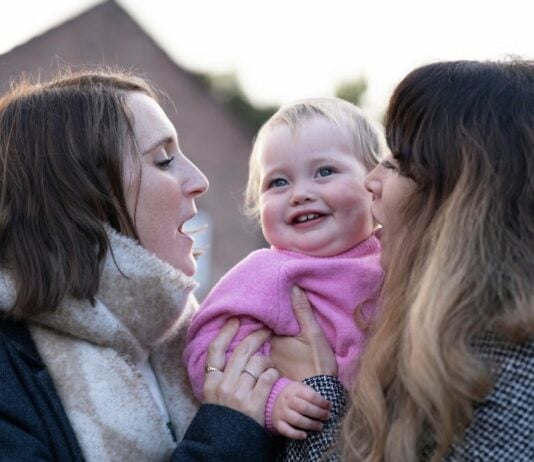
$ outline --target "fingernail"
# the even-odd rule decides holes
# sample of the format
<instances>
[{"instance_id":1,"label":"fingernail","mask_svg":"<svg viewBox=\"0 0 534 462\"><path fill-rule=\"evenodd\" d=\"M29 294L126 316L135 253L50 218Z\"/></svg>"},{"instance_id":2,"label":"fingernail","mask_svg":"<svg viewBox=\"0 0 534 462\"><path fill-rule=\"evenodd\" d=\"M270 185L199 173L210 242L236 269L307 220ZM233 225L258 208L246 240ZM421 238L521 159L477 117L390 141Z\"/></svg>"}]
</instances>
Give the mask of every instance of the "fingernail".
<instances>
[{"instance_id":1,"label":"fingernail","mask_svg":"<svg viewBox=\"0 0 534 462\"><path fill-rule=\"evenodd\" d=\"M292 294L296 296L298 296L301 292L300 288L297 286L293 286L292 289Z\"/></svg>"}]
</instances>

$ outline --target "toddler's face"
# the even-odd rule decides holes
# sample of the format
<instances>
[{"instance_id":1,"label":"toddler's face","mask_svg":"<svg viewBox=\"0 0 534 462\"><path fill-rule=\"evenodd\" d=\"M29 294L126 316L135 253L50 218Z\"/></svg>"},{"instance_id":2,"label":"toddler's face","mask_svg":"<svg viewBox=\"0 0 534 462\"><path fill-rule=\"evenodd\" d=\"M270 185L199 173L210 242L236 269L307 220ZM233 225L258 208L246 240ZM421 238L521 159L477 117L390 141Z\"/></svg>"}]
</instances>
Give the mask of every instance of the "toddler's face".
<instances>
[{"instance_id":1,"label":"toddler's face","mask_svg":"<svg viewBox=\"0 0 534 462\"><path fill-rule=\"evenodd\" d=\"M314 256L333 256L348 250L371 235L374 226L370 211L371 195L365 188L363 182L367 173L346 133L327 119L319 116L303 122L294 135L286 124L275 125L266 134L260 145L260 214L263 233L269 243L277 247Z\"/></svg>"}]
</instances>

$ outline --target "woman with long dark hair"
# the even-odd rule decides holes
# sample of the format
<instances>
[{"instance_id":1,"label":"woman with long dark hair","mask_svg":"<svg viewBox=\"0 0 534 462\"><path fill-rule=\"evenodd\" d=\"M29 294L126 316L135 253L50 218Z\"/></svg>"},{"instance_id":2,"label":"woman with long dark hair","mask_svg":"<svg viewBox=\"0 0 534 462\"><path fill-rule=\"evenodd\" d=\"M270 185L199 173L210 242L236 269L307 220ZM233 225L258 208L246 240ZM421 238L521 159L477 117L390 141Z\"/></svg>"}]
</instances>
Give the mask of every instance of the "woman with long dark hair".
<instances>
[{"instance_id":1,"label":"woman with long dark hair","mask_svg":"<svg viewBox=\"0 0 534 462\"><path fill-rule=\"evenodd\" d=\"M467 61L434 63L414 70L395 88L386 114L386 137L391 154L366 178L366 185L373 197L372 214L381 227L377 232L382 244L381 262L386 273L378 315L360 363L355 387L349 391L350 402L339 436L332 427L301 444L300 460L316 460L322 456L316 449L338 437L343 461L526 461L534 460L534 62L517 60L506 62L483 62ZM274 350L273 360L282 374L290 373L293 354L290 340L282 339L283 352Z\"/></svg>"}]
</instances>

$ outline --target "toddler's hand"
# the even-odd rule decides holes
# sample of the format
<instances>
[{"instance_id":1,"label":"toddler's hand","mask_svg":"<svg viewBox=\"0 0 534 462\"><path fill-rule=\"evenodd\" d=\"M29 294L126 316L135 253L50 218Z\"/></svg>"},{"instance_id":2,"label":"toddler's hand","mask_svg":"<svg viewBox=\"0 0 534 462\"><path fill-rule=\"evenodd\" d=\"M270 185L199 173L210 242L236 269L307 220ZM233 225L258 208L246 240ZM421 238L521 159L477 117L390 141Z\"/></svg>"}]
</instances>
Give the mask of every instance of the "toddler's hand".
<instances>
[{"instance_id":1,"label":"toddler's hand","mask_svg":"<svg viewBox=\"0 0 534 462\"><path fill-rule=\"evenodd\" d=\"M282 435L292 439L305 439L307 435L304 430L311 430L320 431L323 425L321 421L329 418L331 405L329 401L324 398L318 393L308 386L299 382L292 382L284 387L277 397L273 408L272 417L273 427Z\"/></svg>"}]
</instances>

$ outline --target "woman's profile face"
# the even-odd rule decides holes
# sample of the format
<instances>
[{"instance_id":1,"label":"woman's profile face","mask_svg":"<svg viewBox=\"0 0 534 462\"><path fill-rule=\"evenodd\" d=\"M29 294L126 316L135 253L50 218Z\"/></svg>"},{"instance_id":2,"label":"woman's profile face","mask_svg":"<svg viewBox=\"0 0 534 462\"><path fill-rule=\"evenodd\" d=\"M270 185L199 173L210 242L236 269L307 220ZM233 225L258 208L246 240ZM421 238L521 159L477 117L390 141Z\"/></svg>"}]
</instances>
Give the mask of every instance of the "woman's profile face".
<instances>
[{"instance_id":1,"label":"woman's profile face","mask_svg":"<svg viewBox=\"0 0 534 462\"><path fill-rule=\"evenodd\" d=\"M127 153L124 164L124 187L128 211L136 227L140 242L146 249L189 276L193 275L196 269L196 263L192 253L193 240L183 229L184 223L196 214L195 198L204 193L208 188L208 181L199 169L181 152L178 142L176 130L158 103L150 97L140 92L132 92L126 96L126 103L132 115L133 133L139 149L140 157L140 170L133 158L138 153Z\"/></svg>"},{"instance_id":2,"label":"woman's profile face","mask_svg":"<svg viewBox=\"0 0 534 462\"><path fill-rule=\"evenodd\" d=\"M399 234L402 224L402 207L405 202L415 190L415 182L406 176L401 175L399 169L398 161L390 155L374 168L367 176L365 180L365 186L372 194L372 198L371 211L374 218L382 227L376 234L380 240L382 249L381 262L383 268L387 269L391 245Z\"/></svg>"}]
</instances>

